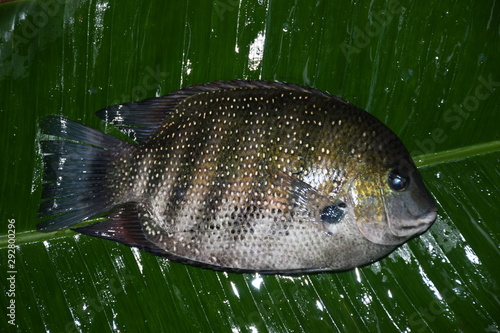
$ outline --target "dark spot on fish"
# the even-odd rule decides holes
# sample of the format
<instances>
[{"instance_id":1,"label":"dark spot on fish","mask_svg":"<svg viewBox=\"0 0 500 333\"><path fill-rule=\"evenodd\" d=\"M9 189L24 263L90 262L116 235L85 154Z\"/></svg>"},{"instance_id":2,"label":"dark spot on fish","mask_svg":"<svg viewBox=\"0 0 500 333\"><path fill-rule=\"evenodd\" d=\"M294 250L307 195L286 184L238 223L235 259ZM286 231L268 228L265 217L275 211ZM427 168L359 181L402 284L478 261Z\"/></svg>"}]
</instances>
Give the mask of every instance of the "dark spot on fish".
<instances>
[{"instance_id":1,"label":"dark spot on fish","mask_svg":"<svg viewBox=\"0 0 500 333\"><path fill-rule=\"evenodd\" d=\"M173 196L178 199L181 199L183 196L183 189L180 187L175 187L173 190Z\"/></svg>"},{"instance_id":2,"label":"dark spot on fish","mask_svg":"<svg viewBox=\"0 0 500 333\"><path fill-rule=\"evenodd\" d=\"M341 204L327 206L321 210L320 214L321 218L322 221L326 223L339 223L344 214L344 212L343 208L347 207L346 206L345 203L339 203Z\"/></svg>"}]
</instances>

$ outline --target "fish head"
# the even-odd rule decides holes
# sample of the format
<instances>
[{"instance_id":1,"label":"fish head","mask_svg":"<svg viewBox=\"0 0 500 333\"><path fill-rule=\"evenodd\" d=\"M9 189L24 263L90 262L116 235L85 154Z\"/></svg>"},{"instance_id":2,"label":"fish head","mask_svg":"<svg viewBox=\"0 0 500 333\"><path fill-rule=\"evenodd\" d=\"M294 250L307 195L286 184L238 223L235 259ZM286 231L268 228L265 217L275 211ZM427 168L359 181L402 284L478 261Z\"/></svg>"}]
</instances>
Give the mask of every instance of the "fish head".
<instances>
[{"instance_id":1,"label":"fish head","mask_svg":"<svg viewBox=\"0 0 500 333\"><path fill-rule=\"evenodd\" d=\"M391 165L377 168L371 167L359 173L350 186L349 196L358 228L365 238L374 243L384 245L400 245L408 240L425 232L433 223L437 215L437 208L432 197L426 188L419 173L410 157Z\"/></svg>"}]
</instances>

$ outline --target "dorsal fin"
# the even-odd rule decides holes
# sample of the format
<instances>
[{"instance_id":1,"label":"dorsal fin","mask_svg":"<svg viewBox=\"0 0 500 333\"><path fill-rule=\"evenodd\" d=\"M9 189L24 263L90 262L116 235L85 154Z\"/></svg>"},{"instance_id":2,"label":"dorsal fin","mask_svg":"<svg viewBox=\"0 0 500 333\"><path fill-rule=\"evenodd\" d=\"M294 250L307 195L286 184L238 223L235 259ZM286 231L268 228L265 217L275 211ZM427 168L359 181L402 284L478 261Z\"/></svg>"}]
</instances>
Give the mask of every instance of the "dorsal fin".
<instances>
[{"instance_id":1,"label":"dorsal fin","mask_svg":"<svg viewBox=\"0 0 500 333\"><path fill-rule=\"evenodd\" d=\"M164 96L146 99L141 101L115 105L100 110L95 114L105 121L116 126L119 130L123 132L139 143L144 143L161 125L167 114L174 110L177 105L183 100L189 97L205 92L238 89L279 89L290 91L303 92L334 99L342 103L347 103L346 101L315 89L294 84L268 81L255 81L235 80L225 82L221 81L217 81L205 84L189 86L176 91Z\"/></svg>"}]
</instances>

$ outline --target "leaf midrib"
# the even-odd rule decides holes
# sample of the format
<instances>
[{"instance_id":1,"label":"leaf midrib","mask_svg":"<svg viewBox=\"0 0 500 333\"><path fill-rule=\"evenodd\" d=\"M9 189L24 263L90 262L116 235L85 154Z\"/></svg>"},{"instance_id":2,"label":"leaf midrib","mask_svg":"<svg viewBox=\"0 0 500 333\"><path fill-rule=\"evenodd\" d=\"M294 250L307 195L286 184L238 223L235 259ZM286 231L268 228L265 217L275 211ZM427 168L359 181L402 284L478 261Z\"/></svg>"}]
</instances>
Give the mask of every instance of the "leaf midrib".
<instances>
[{"instance_id":1,"label":"leaf midrib","mask_svg":"<svg viewBox=\"0 0 500 333\"><path fill-rule=\"evenodd\" d=\"M500 140L482 143L444 151L422 155L418 156L414 158L415 163L418 168L423 168L433 166L439 164L454 162L477 156L496 152L500 152Z\"/></svg>"}]
</instances>

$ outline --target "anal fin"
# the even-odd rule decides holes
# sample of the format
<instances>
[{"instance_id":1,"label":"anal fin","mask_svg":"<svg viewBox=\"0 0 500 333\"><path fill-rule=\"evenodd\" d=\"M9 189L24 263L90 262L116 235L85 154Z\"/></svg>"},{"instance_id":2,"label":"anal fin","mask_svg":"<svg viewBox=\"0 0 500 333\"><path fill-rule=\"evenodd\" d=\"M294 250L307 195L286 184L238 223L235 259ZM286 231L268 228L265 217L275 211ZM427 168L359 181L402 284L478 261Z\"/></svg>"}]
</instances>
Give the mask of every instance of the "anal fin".
<instances>
[{"instance_id":1,"label":"anal fin","mask_svg":"<svg viewBox=\"0 0 500 333\"><path fill-rule=\"evenodd\" d=\"M71 229L77 232L91 236L119 242L131 247L136 247L142 250L147 251L159 256L168 256L168 252L162 249L157 246L147 238L143 230L139 214L141 210L138 203L132 202L124 205L114 210L107 216L108 220L96 223L88 226Z\"/></svg>"}]
</instances>

